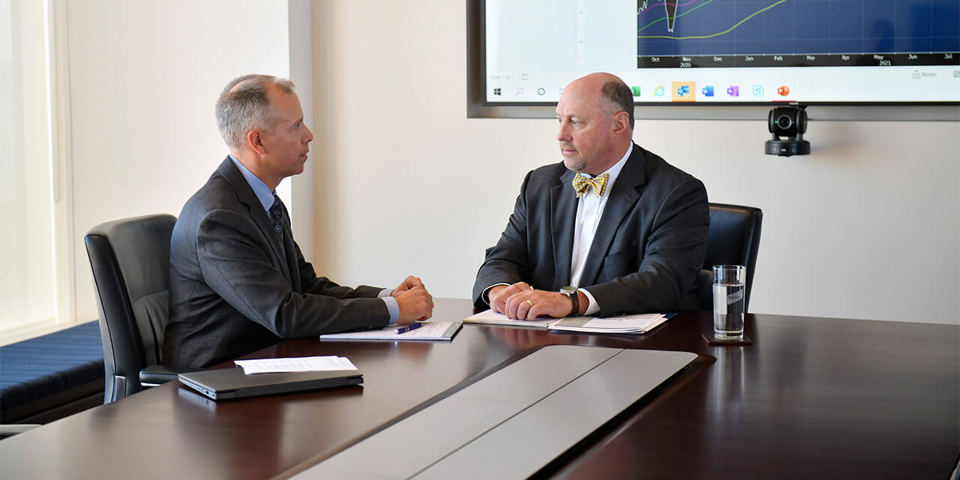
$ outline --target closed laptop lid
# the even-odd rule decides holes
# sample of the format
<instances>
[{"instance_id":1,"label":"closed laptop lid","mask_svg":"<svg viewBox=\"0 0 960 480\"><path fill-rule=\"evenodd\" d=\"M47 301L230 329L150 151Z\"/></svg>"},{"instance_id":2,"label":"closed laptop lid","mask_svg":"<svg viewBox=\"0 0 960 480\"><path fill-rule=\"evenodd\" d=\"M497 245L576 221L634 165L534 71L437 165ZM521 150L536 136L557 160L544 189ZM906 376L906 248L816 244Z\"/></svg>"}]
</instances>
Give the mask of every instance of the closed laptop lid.
<instances>
[{"instance_id":1,"label":"closed laptop lid","mask_svg":"<svg viewBox=\"0 0 960 480\"><path fill-rule=\"evenodd\" d=\"M346 370L268 373L246 375L242 368L237 367L185 373L177 375L181 383L206 396L215 400L285 393L360 384L362 380L362 373L358 370Z\"/></svg>"}]
</instances>

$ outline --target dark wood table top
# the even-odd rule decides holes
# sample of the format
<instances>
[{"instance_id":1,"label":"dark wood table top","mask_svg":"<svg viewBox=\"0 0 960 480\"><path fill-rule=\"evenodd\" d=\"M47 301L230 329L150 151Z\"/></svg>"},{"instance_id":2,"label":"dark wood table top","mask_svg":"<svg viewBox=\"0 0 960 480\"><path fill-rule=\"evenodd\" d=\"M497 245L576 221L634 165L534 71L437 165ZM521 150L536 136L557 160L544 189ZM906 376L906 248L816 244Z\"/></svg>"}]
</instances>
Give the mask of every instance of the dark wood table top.
<instances>
[{"instance_id":1,"label":"dark wood table top","mask_svg":"<svg viewBox=\"0 0 960 480\"><path fill-rule=\"evenodd\" d=\"M646 336L565 334L528 329L466 325L451 343L322 343L315 339L290 340L244 358L322 355L345 355L364 371L365 386L231 401L214 402L170 383L0 441L0 478L283 478L304 469L543 346L558 344L687 351L702 355L692 367L663 386L652 398L644 398L540 473L572 478L948 478L960 451L960 326L950 325L759 315L747 315L746 334L754 340L751 346L709 346L702 336L712 330L710 313L684 312ZM468 300L438 299L435 320L459 320L473 312Z\"/></svg>"}]
</instances>

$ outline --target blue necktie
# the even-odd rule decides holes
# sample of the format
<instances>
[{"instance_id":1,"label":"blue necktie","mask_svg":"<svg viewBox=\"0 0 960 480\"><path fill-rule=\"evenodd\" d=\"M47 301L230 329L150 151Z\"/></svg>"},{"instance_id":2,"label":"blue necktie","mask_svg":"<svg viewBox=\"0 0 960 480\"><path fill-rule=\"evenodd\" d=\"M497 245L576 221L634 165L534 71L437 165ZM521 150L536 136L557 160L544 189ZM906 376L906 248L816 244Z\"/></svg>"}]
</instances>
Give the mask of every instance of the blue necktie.
<instances>
[{"instance_id":1,"label":"blue necktie","mask_svg":"<svg viewBox=\"0 0 960 480\"><path fill-rule=\"evenodd\" d=\"M282 203L278 196L274 193L274 201L269 211L275 234L280 242L283 246L283 214Z\"/></svg>"}]
</instances>

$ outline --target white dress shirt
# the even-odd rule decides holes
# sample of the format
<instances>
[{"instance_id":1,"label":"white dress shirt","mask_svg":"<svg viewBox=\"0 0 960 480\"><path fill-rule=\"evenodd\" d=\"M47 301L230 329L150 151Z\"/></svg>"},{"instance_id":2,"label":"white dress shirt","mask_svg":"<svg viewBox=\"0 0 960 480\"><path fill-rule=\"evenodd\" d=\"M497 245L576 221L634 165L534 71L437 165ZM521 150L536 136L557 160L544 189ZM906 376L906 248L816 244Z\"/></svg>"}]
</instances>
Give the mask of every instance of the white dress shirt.
<instances>
[{"instance_id":1,"label":"white dress shirt","mask_svg":"<svg viewBox=\"0 0 960 480\"><path fill-rule=\"evenodd\" d=\"M599 222L608 199L619 174L632 152L633 145L632 142L625 154L618 162L602 173L610 174L603 197L598 197L593 189L580 196L578 200L571 263L571 275L570 286L579 287L589 251L593 241ZM589 300L589 305L584 315L592 315L601 309L587 289L580 289ZM580 174L587 178L594 178L588 174Z\"/></svg>"}]
</instances>

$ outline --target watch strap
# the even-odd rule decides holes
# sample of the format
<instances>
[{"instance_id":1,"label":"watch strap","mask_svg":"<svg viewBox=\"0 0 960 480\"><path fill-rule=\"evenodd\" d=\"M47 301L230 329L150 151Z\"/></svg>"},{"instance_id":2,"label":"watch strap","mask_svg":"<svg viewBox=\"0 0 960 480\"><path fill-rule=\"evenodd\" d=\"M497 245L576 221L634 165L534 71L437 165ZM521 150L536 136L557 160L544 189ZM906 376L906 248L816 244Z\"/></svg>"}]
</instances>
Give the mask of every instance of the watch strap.
<instances>
[{"instance_id":1,"label":"watch strap","mask_svg":"<svg viewBox=\"0 0 960 480\"><path fill-rule=\"evenodd\" d=\"M565 295L571 300L572 308L569 316L575 316L579 315L579 291L577 288L570 286L572 287L563 287L560 292Z\"/></svg>"}]
</instances>

